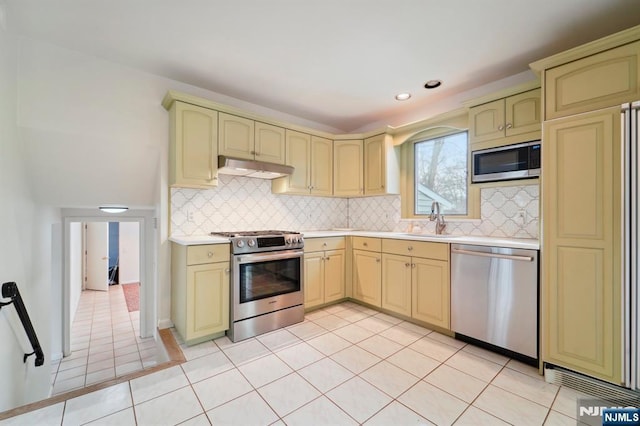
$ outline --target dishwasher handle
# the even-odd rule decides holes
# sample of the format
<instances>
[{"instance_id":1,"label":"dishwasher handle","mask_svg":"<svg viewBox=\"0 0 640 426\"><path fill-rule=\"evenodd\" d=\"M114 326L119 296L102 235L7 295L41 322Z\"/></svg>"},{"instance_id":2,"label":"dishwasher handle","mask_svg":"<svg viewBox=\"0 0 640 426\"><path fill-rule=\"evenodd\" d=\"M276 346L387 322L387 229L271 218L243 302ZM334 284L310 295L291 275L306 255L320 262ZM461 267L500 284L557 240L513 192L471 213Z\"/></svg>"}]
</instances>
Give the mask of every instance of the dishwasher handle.
<instances>
[{"instance_id":1,"label":"dishwasher handle","mask_svg":"<svg viewBox=\"0 0 640 426\"><path fill-rule=\"evenodd\" d=\"M495 258L512 260L530 262L534 260L534 257L530 256L513 255L509 255L496 253L489 253L463 249L451 248L452 253L472 255L475 256Z\"/></svg>"}]
</instances>

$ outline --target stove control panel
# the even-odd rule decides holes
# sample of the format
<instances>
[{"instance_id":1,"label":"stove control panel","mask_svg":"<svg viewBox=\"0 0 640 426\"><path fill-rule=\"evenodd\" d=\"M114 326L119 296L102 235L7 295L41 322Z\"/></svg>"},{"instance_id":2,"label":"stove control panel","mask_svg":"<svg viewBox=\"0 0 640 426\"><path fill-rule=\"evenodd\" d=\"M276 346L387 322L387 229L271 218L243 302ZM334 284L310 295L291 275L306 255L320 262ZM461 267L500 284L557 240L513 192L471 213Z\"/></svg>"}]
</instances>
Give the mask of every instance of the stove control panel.
<instances>
[{"instance_id":1,"label":"stove control panel","mask_svg":"<svg viewBox=\"0 0 640 426\"><path fill-rule=\"evenodd\" d=\"M237 236L231 237L231 246L233 254L243 254L283 250L300 249L304 247L304 239L302 234L287 234L283 235L246 236Z\"/></svg>"}]
</instances>

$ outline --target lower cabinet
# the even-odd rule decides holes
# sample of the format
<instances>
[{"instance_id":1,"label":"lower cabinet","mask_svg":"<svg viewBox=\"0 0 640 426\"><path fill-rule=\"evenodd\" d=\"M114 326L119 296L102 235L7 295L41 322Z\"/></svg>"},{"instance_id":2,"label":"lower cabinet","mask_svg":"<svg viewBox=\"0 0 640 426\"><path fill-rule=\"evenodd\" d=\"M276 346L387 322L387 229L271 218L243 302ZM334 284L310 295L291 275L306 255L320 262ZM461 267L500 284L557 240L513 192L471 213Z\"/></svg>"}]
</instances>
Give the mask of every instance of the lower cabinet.
<instances>
[{"instance_id":1,"label":"lower cabinet","mask_svg":"<svg viewBox=\"0 0 640 426\"><path fill-rule=\"evenodd\" d=\"M449 248L447 243L437 243L418 241L383 239L382 244L382 299L381 308L447 329L450 329L450 295ZM411 256L415 254L423 257Z\"/></svg>"},{"instance_id":2,"label":"lower cabinet","mask_svg":"<svg viewBox=\"0 0 640 426\"><path fill-rule=\"evenodd\" d=\"M412 258L412 279L411 283L412 305L412 317L419 320L448 329L450 328L450 285L449 262L439 260L416 258Z\"/></svg>"},{"instance_id":3,"label":"lower cabinet","mask_svg":"<svg viewBox=\"0 0 640 426\"><path fill-rule=\"evenodd\" d=\"M411 316L412 304L412 266L411 257L382 253L382 300L381 307L406 316Z\"/></svg>"},{"instance_id":4,"label":"lower cabinet","mask_svg":"<svg viewBox=\"0 0 640 426\"><path fill-rule=\"evenodd\" d=\"M187 344L194 344L211 338L226 331L229 327L229 248L228 244L214 245L185 246L173 243L172 248L172 298L171 317L176 329Z\"/></svg>"},{"instance_id":5,"label":"lower cabinet","mask_svg":"<svg viewBox=\"0 0 640 426\"><path fill-rule=\"evenodd\" d=\"M345 244L344 237L328 238L306 239L305 244L304 267L304 308L309 308L342 299L345 295Z\"/></svg>"},{"instance_id":6,"label":"lower cabinet","mask_svg":"<svg viewBox=\"0 0 640 426\"><path fill-rule=\"evenodd\" d=\"M353 274L352 281L353 291L353 298L374 306L381 307L381 253L362 250L353 250L353 258L352 262Z\"/></svg>"}]
</instances>

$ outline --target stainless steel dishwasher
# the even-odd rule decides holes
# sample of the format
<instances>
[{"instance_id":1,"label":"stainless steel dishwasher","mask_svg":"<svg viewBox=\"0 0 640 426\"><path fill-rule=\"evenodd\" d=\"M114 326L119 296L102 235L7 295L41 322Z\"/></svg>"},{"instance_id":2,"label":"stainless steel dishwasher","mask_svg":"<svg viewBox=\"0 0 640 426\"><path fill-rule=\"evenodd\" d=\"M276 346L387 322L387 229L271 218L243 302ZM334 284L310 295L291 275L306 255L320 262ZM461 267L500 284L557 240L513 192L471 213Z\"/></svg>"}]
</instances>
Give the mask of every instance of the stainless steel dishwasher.
<instances>
[{"instance_id":1,"label":"stainless steel dishwasher","mask_svg":"<svg viewBox=\"0 0 640 426\"><path fill-rule=\"evenodd\" d=\"M451 244L451 323L453 331L460 337L466 336L527 357L533 360L538 359L538 250L531 250L473 245Z\"/></svg>"}]
</instances>

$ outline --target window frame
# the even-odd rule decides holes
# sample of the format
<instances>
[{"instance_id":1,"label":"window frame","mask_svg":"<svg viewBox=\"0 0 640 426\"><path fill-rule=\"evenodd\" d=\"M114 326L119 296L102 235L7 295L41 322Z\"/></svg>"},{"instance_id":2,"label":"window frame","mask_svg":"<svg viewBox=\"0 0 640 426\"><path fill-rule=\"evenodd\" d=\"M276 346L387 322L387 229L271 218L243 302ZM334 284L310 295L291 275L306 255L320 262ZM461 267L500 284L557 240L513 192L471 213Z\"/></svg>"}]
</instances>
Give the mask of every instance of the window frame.
<instances>
[{"instance_id":1,"label":"window frame","mask_svg":"<svg viewBox=\"0 0 640 426\"><path fill-rule=\"evenodd\" d=\"M468 114L454 116L424 127L406 139L402 145L401 180L401 201L402 219L424 220L429 218L428 214L419 215L415 213L415 143L446 136L466 131L469 136L468 119ZM468 135L467 143L467 215L446 215L453 220L480 219L480 188L476 185L472 185L470 177L471 163L471 148Z\"/></svg>"}]
</instances>

